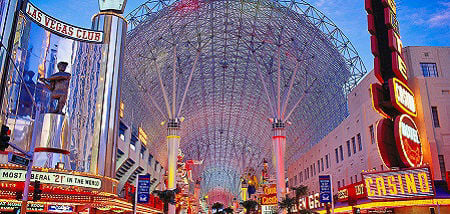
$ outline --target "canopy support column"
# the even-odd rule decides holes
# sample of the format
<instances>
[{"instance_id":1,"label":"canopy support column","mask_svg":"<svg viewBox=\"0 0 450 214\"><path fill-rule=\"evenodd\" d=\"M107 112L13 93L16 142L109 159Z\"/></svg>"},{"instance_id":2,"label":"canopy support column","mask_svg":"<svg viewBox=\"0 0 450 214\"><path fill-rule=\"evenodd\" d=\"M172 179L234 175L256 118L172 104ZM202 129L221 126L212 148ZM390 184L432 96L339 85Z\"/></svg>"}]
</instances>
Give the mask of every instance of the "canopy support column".
<instances>
[{"instance_id":1,"label":"canopy support column","mask_svg":"<svg viewBox=\"0 0 450 214\"><path fill-rule=\"evenodd\" d=\"M172 190L176 189L176 180L177 160L177 156L179 147L180 139L179 130L180 132L180 122L176 117L175 119L171 119L168 121L167 134L168 161L168 185L167 189ZM169 214L175 214L176 209L175 204L169 204Z\"/></svg>"},{"instance_id":2,"label":"canopy support column","mask_svg":"<svg viewBox=\"0 0 450 214\"><path fill-rule=\"evenodd\" d=\"M276 176L277 194L277 198L279 202L283 200L281 199L285 196L286 192L285 174L284 159L285 147L286 141L285 124L279 119L275 119L272 125L273 137L272 135L273 155L274 165L276 169Z\"/></svg>"}]
</instances>

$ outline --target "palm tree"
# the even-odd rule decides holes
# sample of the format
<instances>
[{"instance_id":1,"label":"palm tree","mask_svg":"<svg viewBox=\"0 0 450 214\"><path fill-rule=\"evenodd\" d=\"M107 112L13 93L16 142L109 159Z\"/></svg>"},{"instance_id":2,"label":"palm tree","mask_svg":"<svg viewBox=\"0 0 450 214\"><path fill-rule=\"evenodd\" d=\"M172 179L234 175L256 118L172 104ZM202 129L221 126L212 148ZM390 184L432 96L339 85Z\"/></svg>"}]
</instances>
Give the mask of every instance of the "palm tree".
<instances>
[{"instance_id":1,"label":"palm tree","mask_svg":"<svg viewBox=\"0 0 450 214\"><path fill-rule=\"evenodd\" d=\"M155 190L151 193L155 195L163 202L164 206L164 213L168 213L168 207L169 203L171 204L175 204L175 195L177 191L175 190L167 190L161 191L159 190Z\"/></svg>"},{"instance_id":2,"label":"palm tree","mask_svg":"<svg viewBox=\"0 0 450 214\"><path fill-rule=\"evenodd\" d=\"M223 211L226 213L230 214L234 212L233 208L229 207L225 208Z\"/></svg>"},{"instance_id":3,"label":"palm tree","mask_svg":"<svg viewBox=\"0 0 450 214\"><path fill-rule=\"evenodd\" d=\"M295 193L295 199L297 203L299 199L307 195L309 191L308 192L308 187L304 185L299 185L301 186L291 188ZM315 213L312 210L308 209L300 209L299 212L299 214L310 214Z\"/></svg>"},{"instance_id":4,"label":"palm tree","mask_svg":"<svg viewBox=\"0 0 450 214\"><path fill-rule=\"evenodd\" d=\"M280 202L279 203L279 208L282 209L286 209L287 213L290 214L291 212L292 207L296 204L296 200L295 198L291 198L288 196L287 196Z\"/></svg>"},{"instance_id":5,"label":"palm tree","mask_svg":"<svg viewBox=\"0 0 450 214\"><path fill-rule=\"evenodd\" d=\"M295 197L297 200L302 197L307 195L308 193L308 187L303 185L299 185L301 186L291 188L295 193Z\"/></svg>"},{"instance_id":6,"label":"palm tree","mask_svg":"<svg viewBox=\"0 0 450 214\"><path fill-rule=\"evenodd\" d=\"M258 202L257 202L253 200L248 200L240 203L246 210L246 214L250 214L250 212L255 210L258 205Z\"/></svg>"}]
</instances>

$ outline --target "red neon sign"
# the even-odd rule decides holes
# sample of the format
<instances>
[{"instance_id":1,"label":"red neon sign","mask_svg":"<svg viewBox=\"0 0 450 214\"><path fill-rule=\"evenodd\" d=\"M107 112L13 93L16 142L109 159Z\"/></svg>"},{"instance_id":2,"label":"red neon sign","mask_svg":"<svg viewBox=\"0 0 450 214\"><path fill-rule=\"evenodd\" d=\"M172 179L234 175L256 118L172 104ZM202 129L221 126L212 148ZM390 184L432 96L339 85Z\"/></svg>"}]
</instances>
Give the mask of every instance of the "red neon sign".
<instances>
[{"instance_id":1,"label":"red neon sign","mask_svg":"<svg viewBox=\"0 0 450 214\"><path fill-rule=\"evenodd\" d=\"M415 123L411 117L405 114L404 114L396 118L395 123L395 136L397 147L400 157L402 161L406 166L415 167L422 165L423 158L422 145L420 141L419 132Z\"/></svg>"}]
</instances>

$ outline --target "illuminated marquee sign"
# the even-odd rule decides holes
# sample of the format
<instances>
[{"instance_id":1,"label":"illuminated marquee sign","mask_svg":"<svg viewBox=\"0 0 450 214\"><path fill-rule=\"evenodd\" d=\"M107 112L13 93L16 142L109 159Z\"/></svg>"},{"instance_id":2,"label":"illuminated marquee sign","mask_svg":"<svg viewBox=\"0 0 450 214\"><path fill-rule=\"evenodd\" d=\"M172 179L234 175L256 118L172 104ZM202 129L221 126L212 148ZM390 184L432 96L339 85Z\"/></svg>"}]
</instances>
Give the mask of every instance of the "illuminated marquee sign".
<instances>
[{"instance_id":1,"label":"illuminated marquee sign","mask_svg":"<svg viewBox=\"0 0 450 214\"><path fill-rule=\"evenodd\" d=\"M278 204L276 186L275 184L270 184L272 185L266 185L263 187L264 193L261 197L261 205L276 205Z\"/></svg>"},{"instance_id":2,"label":"illuminated marquee sign","mask_svg":"<svg viewBox=\"0 0 450 214\"><path fill-rule=\"evenodd\" d=\"M103 41L103 32L86 29L78 27L65 23L50 16L45 13L39 9L29 2L26 4L26 9L25 13L34 21L41 26L50 31L63 37L89 42L102 43Z\"/></svg>"},{"instance_id":3,"label":"illuminated marquee sign","mask_svg":"<svg viewBox=\"0 0 450 214\"><path fill-rule=\"evenodd\" d=\"M395 123L395 134L396 142L399 152L400 157L404 164L413 167L421 166L423 158L422 147L419 136L419 133L416 125L412 118L405 114L396 118Z\"/></svg>"},{"instance_id":4,"label":"illuminated marquee sign","mask_svg":"<svg viewBox=\"0 0 450 214\"><path fill-rule=\"evenodd\" d=\"M364 182L361 181L347 186L342 187L338 189L338 201L345 202L343 201L355 200L359 199L364 198L367 196L365 190Z\"/></svg>"},{"instance_id":5,"label":"illuminated marquee sign","mask_svg":"<svg viewBox=\"0 0 450 214\"><path fill-rule=\"evenodd\" d=\"M138 133L138 137L141 141L142 143L143 141L144 145L147 145L148 141L148 136L146 132L140 127L139 126Z\"/></svg>"},{"instance_id":6,"label":"illuminated marquee sign","mask_svg":"<svg viewBox=\"0 0 450 214\"><path fill-rule=\"evenodd\" d=\"M390 95L391 102L394 107L402 113L403 113L407 114L416 118L417 114L414 95L411 89L410 89L403 83L399 80L395 78L393 78L389 80Z\"/></svg>"},{"instance_id":7,"label":"illuminated marquee sign","mask_svg":"<svg viewBox=\"0 0 450 214\"><path fill-rule=\"evenodd\" d=\"M318 193L313 194L315 195L310 195L307 197L300 198L297 205L299 209L314 209L324 207L325 205L324 203L320 203L319 196L320 198L320 194ZM297 209L297 207L294 208ZM295 213L295 210L294 211Z\"/></svg>"},{"instance_id":8,"label":"illuminated marquee sign","mask_svg":"<svg viewBox=\"0 0 450 214\"><path fill-rule=\"evenodd\" d=\"M43 172L33 171L31 175L31 182L38 180L42 183L49 184L55 184L62 185L83 187L87 188L100 189L102 185L102 181L100 179L76 175L67 174L61 173L47 172ZM0 181L25 181L25 177L26 171L18 169L0 169Z\"/></svg>"},{"instance_id":9,"label":"illuminated marquee sign","mask_svg":"<svg viewBox=\"0 0 450 214\"><path fill-rule=\"evenodd\" d=\"M363 173L363 178L365 185L368 199L373 200L383 200L406 199L412 199L432 197L434 196L434 188L432 183L432 179L430 175L430 170L427 166L422 168L415 168L411 169L394 171L373 173Z\"/></svg>"},{"instance_id":10,"label":"illuminated marquee sign","mask_svg":"<svg viewBox=\"0 0 450 214\"><path fill-rule=\"evenodd\" d=\"M17 209L21 207L21 202L4 201L0 201L0 211L11 211L17 208ZM27 211L45 211L45 205L43 204L32 203L28 203L27 206Z\"/></svg>"},{"instance_id":11,"label":"illuminated marquee sign","mask_svg":"<svg viewBox=\"0 0 450 214\"><path fill-rule=\"evenodd\" d=\"M422 164L423 157L422 148L417 128L412 118L417 116L417 112L414 94L407 84L407 67L402 54L402 50L403 46L400 37L398 21L396 15L396 5L395 0L365 0L365 7L368 14L368 29L371 35L371 50L374 56L374 74L381 84L375 83L370 86L373 108L385 118L380 120L377 126L377 142L378 150L382 159L386 166L390 168L395 167L403 168L410 167L416 167ZM395 125L393 121L395 118Z\"/></svg>"}]
</instances>

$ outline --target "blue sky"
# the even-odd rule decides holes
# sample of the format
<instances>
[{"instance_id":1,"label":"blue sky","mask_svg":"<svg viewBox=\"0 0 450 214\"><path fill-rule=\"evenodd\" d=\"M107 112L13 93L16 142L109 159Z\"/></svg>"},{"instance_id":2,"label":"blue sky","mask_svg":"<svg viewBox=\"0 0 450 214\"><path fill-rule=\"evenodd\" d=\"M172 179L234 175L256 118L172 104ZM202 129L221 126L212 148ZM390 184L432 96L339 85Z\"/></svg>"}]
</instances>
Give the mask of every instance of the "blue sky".
<instances>
[{"instance_id":1,"label":"blue sky","mask_svg":"<svg viewBox=\"0 0 450 214\"><path fill-rule=\"evenodd\" d=\"M400 24L400 30L404 46L450 46L450 0L397 0L397 13ZM320 10L334 22L347 36L356 48L363 60L368 70L373 69L373 57L370 52L370 47L369 36L367 29L366 13L364 9L364 0L306 0ZM30 0L35 5L47 13L59 19L78 26L90 28L92 15L98 12L98 0ZM126 14L147 0L128 0L125 12Z\"/></svg>"}]
</instances>

